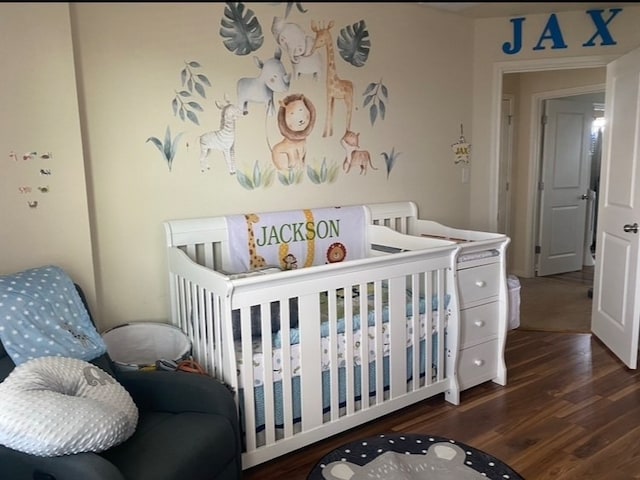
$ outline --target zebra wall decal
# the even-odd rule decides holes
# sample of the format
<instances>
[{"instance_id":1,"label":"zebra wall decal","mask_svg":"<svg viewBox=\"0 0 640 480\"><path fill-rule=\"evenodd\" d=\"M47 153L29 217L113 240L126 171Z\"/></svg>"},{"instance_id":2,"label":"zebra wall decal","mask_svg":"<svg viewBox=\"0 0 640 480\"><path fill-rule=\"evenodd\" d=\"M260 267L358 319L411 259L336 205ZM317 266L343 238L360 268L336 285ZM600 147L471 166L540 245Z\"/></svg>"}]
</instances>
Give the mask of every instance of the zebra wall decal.
<instances>
[{"instance_id":1,"label":"zebra wall decal","mask_svg":"<svg viewBox=\"0 0 640 480\"><path fill-rule=\"evenodd\" d=\"M207 132L200 136L200 166L202 173L210 169L210 165L207 159L211 150L217 150L222 152L230 174L233 175L236 173L235 156L235 127L236 119L243 114L242 110L225 98L226 103L215 101L216 105L221 111L221 122L220 129L216 131Z\"/></svg>"}]
</instances>

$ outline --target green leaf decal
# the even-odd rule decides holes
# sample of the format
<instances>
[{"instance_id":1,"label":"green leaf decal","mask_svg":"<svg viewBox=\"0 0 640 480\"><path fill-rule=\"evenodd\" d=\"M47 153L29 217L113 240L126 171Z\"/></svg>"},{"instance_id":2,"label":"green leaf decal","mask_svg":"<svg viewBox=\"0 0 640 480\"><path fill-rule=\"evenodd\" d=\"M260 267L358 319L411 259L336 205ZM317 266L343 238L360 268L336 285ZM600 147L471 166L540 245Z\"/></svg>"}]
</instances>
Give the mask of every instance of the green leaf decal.
<instances>
[{"instance_id":1,"label":"green leaf decal","mask_svg":"<svg viewBox=\"0 0 640 480\"><path fill-rule=\"evenodd\" d=\"M199 95L204 98L206 98L206 94L204 88L201 84L197 83L194 86L194 88Z\"/></svg>"},{"instance_id":2,"label":"green leaf decal","mask_svg":"<svg viewBox=\"0 0 640 480\"><path fill-rule=\"evenodd\" d=\"M262 46L264 39L261 26L257 18L251 9L247 9L245 14L245 5L241 2L227 2L224 13L224 17L221 21L220 36L224 39L223 43L228 50L238 55L247 55L257 50Z\"/></svg>"},{"instance_id":3,"label":"green leaf decal","mask_svg":"<svg viewBox=\"0 0 640 480\"><path fill-rule=\"evenodd\" d=\"M187 111L186 114L187 118L191 121L197 125L199 125L199 121L197 116L194 112L190 111Z\"/></svg>"},{"instance_id":4,"label":"green leaf decal","mask_svg":"<svg viewBox=\"0 0 640 480\"><path fill-rule=\"evenodd\" d=\"M370 120L372 125L374 125L377 117L378 109L377 105L375 103L371 105L370 110Z\"/></svg>"},{"instance_id":5,"label":"green leaf decal","mask_svg":"<svg viewBox=\"0 0 640 480\"><path fill-rule=\"evenodd\" d=\"M196 76L198 80L205 85L210 87L211 85L210 81L208 79L205 75L201 74L197 74Z\"/></svg>"},{"instance_id":6,"label":"green leaf decal","mask_svg":"<svg viewBox=\"0 0 640 480\"><path fill-rule=\"evenodd\" d=\"M205 75L201 73L196 73L192 70L200 67L200 63L195 61L185 62L185 67L181 70L180 74L182 86L187 88L175 92L175 96L172 101L172 108L174 115L179 117L183 121L188 120L199 126L199 118L195 112L203 112L204 110L200 104L194 100L192 100L194 91L202 98L206 98L205 86L211 87L211 83Z\"/></svg>"},{"instance_id":7,"label":"green leaf decal","mask_svg":"<svg viewBox=\"0 0 640 480\"><path fill-rule=\"evenodd\" d=\"M156 146L163 156L164 160L166 161L170 171L171 171L172 167L172 163L176 153L179 141L183 134L183 132L178 134L175 139L172 140L171 137L170 127L168 125L165 132L165 137L163 142L156 137L149 137L145 143L150 142Z\"/></svg>"},{"instance_id":8,"label":"green leaf decal","mask_svg":"<svg viewBox=\"0 0 640 480\"><path fill-rule=\"evenodd\" d=\"M389 93L387 88L381 81L377 83L370 83L367 87L364 94L363 108L371 104L369 108L369 114L371 125L373 126L379 115L382 120L386 119L385 118L387 106L385 100L388 100Z\"/></svg>"},{"instance_id":9,"label":"green leaf decal","mask_svg":"<svg viewBox=\"0 0 640 480\"><path fill-rule=\"evenodd\" d=\"M361 67L365 65L370 51L371 43L368 31L364 19L350 26L346 27L341 30L337 40L338 49L342 58L349 63L357 67Z\"/></svg>"},{"instance_id":10,"label":"green leaf decal","mask_svg":"<svg viewBox=\"0 0 640 480\"><path fill-rule=\"evenodd\" d=\"M243 172L239 171L236 172L236 177L238 181L242 187L248 190L253 190L254 187L250 180Z\"/></svg>"},{"instance_id":11,"label":"green leaf decal","mask_svg":"<svg viewBox=\"0 0 640 480\"><path fill-rule=\"evenodd\" d=\"M370 83L367 87L363 94L363 95L367 95L369 94L376 89L377 85L377 83Z\"/></svg>"},{"instance_id":12,"label":"green leaf decal","mask_svg":"<svg viewBox=\"0 0 640 480\"><path fill-rule=\"evenodd\" d=\"M395 147L393 147L391 152L389 153L384 152L380 155L384 157L386 168L387 174L387 178L388 180L391 170L392 170L397 158L400 154L400 152L395 152Z\"/></svg>"}]
</instances>

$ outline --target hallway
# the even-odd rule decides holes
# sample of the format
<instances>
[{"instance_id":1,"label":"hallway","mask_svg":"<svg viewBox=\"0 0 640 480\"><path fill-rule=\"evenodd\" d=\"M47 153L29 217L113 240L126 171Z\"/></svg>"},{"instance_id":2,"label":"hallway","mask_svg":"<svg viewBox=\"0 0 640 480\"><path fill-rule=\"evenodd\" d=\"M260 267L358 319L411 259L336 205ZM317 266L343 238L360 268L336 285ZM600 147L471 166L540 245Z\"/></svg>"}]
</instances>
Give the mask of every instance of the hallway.
<instances>
[{"instance_id":1,"label":"hallway","mask_svg":"<svg viewBox=\"0 0 640 480\"><path fill-rule=\"evenodd\" d=\"M520 309L520 330L589 333L590 331L592 301L589 295L589 290L593 284L594 267L585 267L580 271L535 278L519 278L521 286L520 293L521 302Z\"/></svg>"}]
</instances>

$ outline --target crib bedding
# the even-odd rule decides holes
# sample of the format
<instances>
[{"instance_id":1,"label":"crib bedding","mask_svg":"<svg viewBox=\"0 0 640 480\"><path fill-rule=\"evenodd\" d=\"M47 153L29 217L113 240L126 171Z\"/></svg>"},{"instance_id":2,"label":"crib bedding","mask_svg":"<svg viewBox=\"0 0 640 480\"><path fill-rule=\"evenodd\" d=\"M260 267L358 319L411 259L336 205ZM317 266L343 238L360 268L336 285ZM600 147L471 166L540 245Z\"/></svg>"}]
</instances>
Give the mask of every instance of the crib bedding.
<instances>
[{"instance_id":1,"label":"crib bedding","mask_svg":"<svg viewBox=\"0 0 640 480\"><path fill-rule=\"evenodd\" d=\"M355 286L351 289L353 333L350 340L353 354L353 379L355 401L362 402L361 381L363 359L361 349L363 331L360 311L360 286ZM265 356L261 336L254 336L252 340L252 362L255 412L257 433L264 430L264 407ZM328 296L326 291L320 295L322 357L321 361L323 408L324 413L330 412L330 377L331 355L330 322L328 318ZM345 299L344 290L338 290L336 296L336 309L340 316L336 323L337 342L339 406L344 407L346 400L346 362L348 336L346 332L346 322L343 316ZM275 428L281 428L284 422L282 401L283 359L281 330L272 333L271 380L274 384ZM369 397L374 398L377 392L375 375L376 369L376 358L375 343L376 327L374 305L375 300L374 285L368 283L366 305L367 311L366 334L369 338L370 346L368 353L369 371ZM298 423L301 418L300 382L299 373L301 362L301 354L299 340L299 328L290 328L290 365L293 401L293 420ZM383 390L387 390L389 383L388 360L390 341L388 290L386 282L381 282L379 294L386 301L382 308L382 320ZM406 292L406 317L407 381L413 381L413 366L411 362L414 339L414 330L412 292L409 288ZM425 340L428 327L425 312L425 299L421 296L418 302L418 334L420 361L420 379L425 376ZM438 320L438 298L434 294L431 299L432 364L431 372L432 380L437 376L437 334L434 330ZM238 387L242 396L245 383L243 376L242 343L238 339L235 344L238 367ZM449 295L445 295L444 312L445 330L449 315ZM259 319L252 315L251 324L259 323ZM271 313L280 310L271 305ZM299 324L302 319L296 319L294 323Z\"/></svg>"},{"instance_id":2,"label":"crib bedding","mask_svg":"<svg viewBox=\"0 0 640 480\"><path fill-rule=\"evenodd\" d=\"M262 349L262 342L260 338L254 337L252 343L253 387L261 386L264 381L264 353ZM272 381L279 381L282 377L282 358L281 335L278 331L273 337L273 347L272 356L273 376ZM329 336L329 323L324 321L321 327L322 335L320 340L322 345L322 370L326 371L330 369L331 343ZM299 370L300 362L299 330L295 327L291 332L290 364L294 377ZM345 323L344 319L339 319L337 328L338 336L338 357L340 361L339 367L344 367L348 340L344 330ZM354 325L352 339L352 346L355 353L354 360L356 365L360 365L362 361L360 350L360 345L362 341L362 331L359 317L354 317ZM389 354L389 326L387 317L383 322L381 331L384 357ZM238 363L238 383L240 388L244 387L244 381L242 371L242 346L240 341L235 342ZM407 347L411 347L413 343L413 318L408 316L406 329L407 337ZM426 325L424 313L422 311L419 317L419 340L424 340L426 333ZM372 343L375 336L375 323L370 318L367 334ZM371 362L375 360L376 351L372 347L368 353L368 361Z\"/></svg>"},{"instance_id":3,"label":"crib bedding","mask_svg":"<svg viewBox=\"0 0 640 480\"><path fill-rule=\"evenodd\" d=\"M329 369L331 352L329 309L327 292L322 292L320 296L322 360L322 368L324 372ZM271 308L272 327L275 331L272 335L272 350L273 381L279 381L282 377L282 333L279 327L279 318L274 319L274 311L279 317L279 308L272 303ZM336 325L338 352L340 367L344 366L347 347L347 336L345 332L346 321L344 317L345 307L344 289L336 290L336 309L338 318ZM352 307L352 323L353 327L352 346L355 353L354 360L357 366L361 364L360 349L362 334L360 309L361 305L359 286L354 286L351 293ZM291 308L289 336L291 371L295 374L300 368L299 327L300 321L297 317L297 308ZM262 337L259 332L252 339L253 386L258 387L264 383L264 357ZM385 281L380 284L380 297L383 302L382 309L382 336L383 352L385 356L389 354L389 320L388 287ZM371 283L366 286L367 292L366 306L367 312L367 334L370 339L375 339L376 328L374 304L375 300L374 285ZM407 322L406 327L407 347L411 347L413 340L413 313L412 290L406 289L406 312ZM241 389L244 385L243 375L242 343L237 335L235 343L236 355L238 366L238 385ZM419 339L424 340L426 331L425 300L421 295L418 301L419 319ZM437 325L438 299L434 294L431 298L432 325ZM252 325L260 325L259 310L252 310L251 321ZM451 312L448 310L450 295L445 295L445 324ZM369 362L374 361L376 353L373 348L369 350ZM239 331L239 316L234 317L234 331ZM294 299L289 299L290 306L295 305Z\"/></svg>"},{"instance_id":4,"label":"crib bedding","mask_svg":"<svg viewBox=\"0 0 640 480\"><path fill-rule=\"evenodd\" d=\"M265 430L265 413L264 386L262 382L254 387L254 403L256 418L256 433ZM282 379L280 375L274 382L274 390L275 428L283 428L284 422L284 412L282 398L283 394ZM301 409L301 390L300 385L301 379L299 375L293 375L291 379L293 402L293 423L298 423L302 420ZM331 380L329 368L323 368L322 375L323 414L329 414L331 409L330 404L330 388ZM338 370L339 408L343 409L346 404L346 368L342 361ZM354 398L357 403L362 402L362 369L359 362L353 369ZM369 401L375 403L375 397L377 393L376 380L376 360L369 362ZM388 351L383 358L383 392L387 391L389 387L389 372ZM423 337L420 341L420 367L419 376L422 380L425 375L425 350ZM408 346L407 351L407 382L411 382L413 378L411 359L413 346ZM432 380L437 376L437 363L434 357L431 364ZM433 355L435 357L437 350L437 335L432 335ZM244 401L243 389L240 389L240 411L242 416Z\"/></svg>"}]
</instances>

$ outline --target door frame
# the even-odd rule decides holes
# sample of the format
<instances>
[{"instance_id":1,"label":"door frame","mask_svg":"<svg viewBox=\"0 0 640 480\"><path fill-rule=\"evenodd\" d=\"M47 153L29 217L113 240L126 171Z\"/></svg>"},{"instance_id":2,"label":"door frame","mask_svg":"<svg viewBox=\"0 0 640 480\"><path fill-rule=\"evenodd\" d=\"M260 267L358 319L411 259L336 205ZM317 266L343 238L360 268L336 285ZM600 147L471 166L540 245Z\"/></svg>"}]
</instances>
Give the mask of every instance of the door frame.
<instances>
[{"instance_id":1,"label":"door frame","mask_svg":"<svg viewBox=\"0 0 640 480\"><path fill-rule=\"evenodd\" d=\"M498 228L499 233L503 233L508 236L512 236L511 227L512 197L511 193L513 186L513 169L515 118L515 95L511 94L502 94L502 102L508 102L508 108L509 124L507 129L503 131L501 126L501 134L500 155L498 175L503 175L500 171L503 167L505 170L502 180L505 184L499 184L500 189L504 188L504 192L503 201L498 203L498 212L502 209L504 218L502 227L502 231ZM501 122L504 117L501 104ZM506 151L502 151L505 147L506 142ZM500 227L499 222L496 226Z\"/></svg>"},{"instance_id":2,"label":"door frame","mask_svg":"<svg viewBox=\"0 0 640 480\"><path fill-rule=\"evenodd\" d=\"M490 228L495 231L497 227L499 167L502 92L503 84L503 75L509 73L519 73L540 71L563 70L603 67L621 55L600 55L593 56L499 62L494 63L493 68L491 122L490 155L493 160L490 165L491 172L490 179L491 192L496 192L491 196L489 208L490 216ZM524 247L525 255L524 264L528 267L522 272L512 272L524 277L534 277L535 256L534 252L535 240L533 229L535 215L534 210L535 202L529 202L523 214L526 220L525 224ZM528 179L537 178L537 168L539 164L539 159L530 157L528 168ZM528 186L527 199L536 198L537 190L537 183L530 181ZM538 142L531 142L537 153L539 149ZM533 135L535 121L534 121L529 135ZM536 104L536 109L540 108Z\"/></svg>"}]
</instances>

